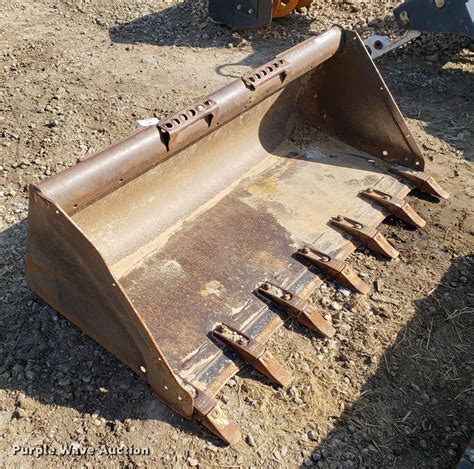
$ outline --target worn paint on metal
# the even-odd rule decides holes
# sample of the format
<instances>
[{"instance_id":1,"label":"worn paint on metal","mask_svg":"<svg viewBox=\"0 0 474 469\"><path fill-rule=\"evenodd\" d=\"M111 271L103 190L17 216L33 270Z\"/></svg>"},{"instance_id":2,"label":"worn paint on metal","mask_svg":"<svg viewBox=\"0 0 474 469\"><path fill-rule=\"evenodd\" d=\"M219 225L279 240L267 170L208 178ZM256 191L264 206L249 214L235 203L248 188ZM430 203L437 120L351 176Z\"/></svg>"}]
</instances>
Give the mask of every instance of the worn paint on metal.
<instances>
[{"instance_id":1,"label":"worn paint on metal","mask_svg":"<svg viewBox=\"0 0 474 469\"><path fill-rule=\"evenodd\" d=\"M183 415L195 418L230 443L238 437L235 426L223 417L212 398L244 362L211 334L219 324L226 324L262 345L288 317L255 294L256 286L267 280L306 300L320 280L317 272L295 254L303 244L315 245L342 260L357 246L328 225L329 219L340 212L374 229L386 216L380 208L358 196L369 186L403 199L410 187L385 172L389 162L423 170L422 156L390 94L357 35L335 27L324 34L311 38L268 62L282 64L264 75L261 69L201 99L152 128L142 130L32 189L29 219L27 278L33 289L49 303L148 380L158 396ZM304 321L332 336L333 331L306 305ZM282 371L273 368L282 383L290 382Z\"/></svg>"}]
</instances>

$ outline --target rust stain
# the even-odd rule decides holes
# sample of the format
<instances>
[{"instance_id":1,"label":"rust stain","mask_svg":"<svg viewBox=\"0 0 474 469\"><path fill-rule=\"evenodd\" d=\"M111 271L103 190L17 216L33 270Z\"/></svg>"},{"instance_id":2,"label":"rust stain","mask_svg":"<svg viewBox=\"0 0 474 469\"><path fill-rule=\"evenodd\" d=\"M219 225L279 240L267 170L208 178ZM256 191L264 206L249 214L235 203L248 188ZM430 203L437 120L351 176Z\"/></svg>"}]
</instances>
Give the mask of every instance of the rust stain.
<instances>
[{"instance_id":1,"label":"rust stain","mask_svg":"<svg viewBox=\"0 0 474 469\"><path fill-rule=\"evenodd\" d=\"M202 289L200 290L200 294L202 297L206 297L210 295L214 295L218 297L220 297L223 292L225 288L222 284L222 283L217 280L213 280L211 281L206 283Z\"/></svg>"},{"instance_id":2,"label":"rust stain","mask_svg":"<svg viewBox=\"0 0 474 469\"><path fill-rule=\"evenodd\" d=\"M258 250L253 254L253 258L255 262L263 266L268 270L270 270L276 273L284 269L288 265L289 261L284 261L279 257L275 256L267 251L263 250Z\"/></svg>"},{"instance_id":3,"label":"rust stain","mask_svg":"<svg viewBox=\"0 0 474 469\"><path fill-rule=\"evenodd\" d=\"M193 359L193 363L204 364L221 350L206 337L216 324L225 320L235 327L242 328L252 318L246 308L256 284L289 264L293 250L288 233L270 214L251 207L239 200L242 194L235 194L222 199L213 209L203 213L170 238L167 244L147 259L144 268L134 268L120 281L172 364L180 374L184 372L182 362L183 356L190 356L206 342L209 346ZM184 275L175 277L173 282L169 282L162 265L172 260L181 267ZM196 369L190 363L186 368Z\"/></svg>"},{"instance_id":4,"label":"rust stain","mask_svg":"<svg viewBox=\"0 0 474 469\"><path fill-rule=\"evenodd\" d=\"M261 199L267 199L271 197L277 191L278 187L278 175L274 174L270 176L259 180L248 187L248 192L252 195Z\"/></svg>"}]
</instances>

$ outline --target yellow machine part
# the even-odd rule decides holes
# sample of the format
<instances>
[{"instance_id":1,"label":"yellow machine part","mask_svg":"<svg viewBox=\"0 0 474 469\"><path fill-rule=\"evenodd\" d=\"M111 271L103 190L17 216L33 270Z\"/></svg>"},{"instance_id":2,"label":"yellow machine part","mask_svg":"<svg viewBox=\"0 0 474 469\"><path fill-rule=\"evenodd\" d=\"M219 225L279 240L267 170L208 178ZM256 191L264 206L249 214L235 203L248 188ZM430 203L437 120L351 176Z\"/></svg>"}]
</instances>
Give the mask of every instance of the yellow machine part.
<instances>
[{"instance_id":1,"label":"yellow machine part","mask_svg":"<svg viewBox=\"0 0 474 469\"><path fill-rule=\"evenodd\" d=\"M273 0L273 18L281 18L290 15L292 11L296 9L310 6L313 0Z\"/></svg>"}]
</instances>

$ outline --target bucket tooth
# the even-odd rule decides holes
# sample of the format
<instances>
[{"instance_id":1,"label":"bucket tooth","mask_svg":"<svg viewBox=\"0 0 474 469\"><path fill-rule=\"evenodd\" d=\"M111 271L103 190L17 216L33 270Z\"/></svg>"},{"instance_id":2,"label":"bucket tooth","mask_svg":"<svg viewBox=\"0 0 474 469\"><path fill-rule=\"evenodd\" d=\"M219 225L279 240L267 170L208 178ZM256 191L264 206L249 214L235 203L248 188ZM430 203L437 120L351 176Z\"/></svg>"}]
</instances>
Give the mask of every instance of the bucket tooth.
<instances>
[{"instance_id":1,"label":"bucket tooth","mask_svg":"<svg viewBox=\"0 0 474 469\"><path fill-rule=\"evenodd\" d=\"M410 204L402 199L400 199L389 194L369 187L367 190L361 192L361 195L369 199L373 202L381 206L387 210L393 215L409 224L413 225L419 228L423 228L426 226L426 222L423 218L419 216Z\"/></svg>"},{"instance_id":2,"label":"bucket tooth","mask_svg":"<svg viewBox=\"0 0 474 469\"><path fill-rule=\"evenodd\" d=\"M203 392L196 389L197 393L194 402L194 419L200 423L217 436L232 446L241 440L241 434L236 424L227 418L225 414L216 401Z\"/></svg>"},{"instance_id":3,"label":"bucket tooth","mask_svg":"<svg viewBox=\"0 0 474 469\"><path fill-rule=\"evenodd\" d=\"M331 219L331 223L347 233L360 241L364 245L370 249L386 257L395 258L399 256L399 252L391 245L385 237L374 228L371 228L355 220L340 215Z\"/></svg>"},{"instance_id":4,"label":"bucket tooth","mask_svg":"<svg viewBox=\"0 0 474 469\"><path fill-rule=\"evenodd\" d=\"M363 281L344 261L332 257L327 254L305 245L302 249L298 250L298 254L305 260L319 269L325 274L333 279L340 284L350 289L355 292L363 294L368 294L370 291L370 286Z\"/></svg>"},{"instance_id":5,"label":"bucket tooth","mask_svg":"<svg viewBox=\"0 0 474 469\"><path fill-rule=\"evenodd\" d=\"M299 296L288 291L269 282L266 282L258 287L258 292L265 297L277 305L291 317L296 319L300 323L313 331L330 338L334 336L336 331L332 325L322 317L322 316L310 303Z\"/></svg>"},{"instance_id":6,"label":"bucket tooth","mask_svg":"<svg viewBox=\"0 0 474 469\"><path fill-rule=\"evenodd\" d=\"M283 387L289 387L293 381L293 378L267 349L258 341L246 335L242 332L225 324L221 324L213 331L213 335L222 342L231 348L241 356L244 361L251 365L260 372Z\"/></svg>"},{"instance_id":7,"label":"bucket tooth","mask_svg":"<svg viewBox=\"0 0 474 469\"><path fill-rule=\"evenodd\" d=\"M399 176L407 181L412 185L424 192L439 198L448 199L449 197L449 193L443 189L433 177L428 175L424 172L411 170L407 169L402 169L398 167L390 167L390 172Z\"/></svg>"}]
</instances>

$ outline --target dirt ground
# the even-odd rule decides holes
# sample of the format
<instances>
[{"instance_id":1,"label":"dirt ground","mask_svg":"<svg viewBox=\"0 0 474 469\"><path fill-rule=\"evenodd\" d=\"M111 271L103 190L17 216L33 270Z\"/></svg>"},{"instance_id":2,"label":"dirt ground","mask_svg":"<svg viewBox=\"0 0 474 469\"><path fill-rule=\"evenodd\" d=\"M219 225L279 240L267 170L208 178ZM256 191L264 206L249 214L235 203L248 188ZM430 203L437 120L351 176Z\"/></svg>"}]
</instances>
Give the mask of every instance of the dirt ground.
<instances>
[{"instance_id":1,"label":"dirt ground","mask_svg":"<svg viewBox=\"0 0 474 469\"><path fill-rule=\"evenodd\" d=\"M0 465L4 467L340 467L454 467L474 431L473 398L474 227L473 220L473 88L474 54L467 40L425 35L410 46L383 59L379 66L425 155L428 170L452 195L444 202L414 192L408 200L428 222L427 229L416 231L390 218L380 229L402 254L394 262L360 251L351 256L351 265L375 287L369 297L345 296L326 283L313 296L324 315L330 317L338 332L334 339L323 340L292 323L277 333L270 345L297 377L294 386L283 392L246 368L228 383L218 396L225 411L237 421L245 439L235 447L225 447L205 429L176 415L154 397L149 387L112 356L42 302L28 289L23 274L25 249L28 184L38 182L131 132L134 119L166 116L303 39L336 23L367 33L396 31L389 13L397 1L317 0L310 10L278 22L266 30L237 34L203 19L198 3L167 0L39 0L32 2L14 0L3 6L0 18L0 359ZM63 449L92 448L93 454L77 456L60 454Z\"/></svg>"}]
</instances>

